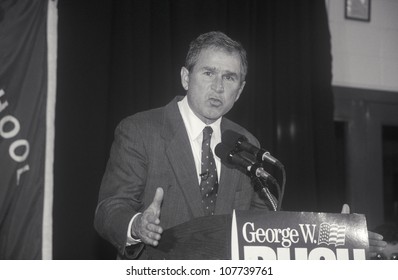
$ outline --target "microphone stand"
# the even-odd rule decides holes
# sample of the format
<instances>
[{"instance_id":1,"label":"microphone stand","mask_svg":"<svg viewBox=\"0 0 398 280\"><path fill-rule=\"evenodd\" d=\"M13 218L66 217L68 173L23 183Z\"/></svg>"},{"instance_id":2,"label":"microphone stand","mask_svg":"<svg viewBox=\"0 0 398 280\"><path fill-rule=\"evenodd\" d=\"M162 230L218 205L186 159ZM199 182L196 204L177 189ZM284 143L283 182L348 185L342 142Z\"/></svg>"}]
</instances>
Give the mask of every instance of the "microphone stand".
<instances>
[{"instance_id":1,"label":"microphone stand","mask_svg":"<svg viewBox=\"0 0 398 280\"><path fill-rule=\"evenodd\" d=\"M255 184L260 188L262 192L271 204L273 211L278 211L279 209L279 200L277 201L273 195L271 193L267 185L267 184L263 178L253 176L255 177L252 178ZM280 196L279 187L279 185L277 188L278 192L278 196ZM278 185L277 182L276 185Z\"/></svg>"},{"instance_id":2,"label":"microphone stand","mask_svg":"<svg viewBox=\"0 0 398 280\"><path fill-rule=\"evenodd\" d=\"M284 167L281 163L280 166L279 166L282 173L282 185L280 193L280 198L278 200L279 204L278 207L279 205L279 210L281 210L282 201L284 196L286 181L286 172Z\"/></svg>"},{"instance_id":3,"label":"microphone stand","mask_svg":"<svg viewBox=\"0 0 398 280\"><path fill-rule=\"evenodd\" d=\"M282 176L282 186L281 188L276 179L267 180L263 178L252 175L251 176L254 183L260 187L265 196L270 202L274 211L280 211L284 194L286 181L286 172L282 164L281 166L278 166L281 168ZM275 187L277 191L277 201L275 198L271 193L268 187L268 183L270 180Z\"/></svg>"}]
</instances>

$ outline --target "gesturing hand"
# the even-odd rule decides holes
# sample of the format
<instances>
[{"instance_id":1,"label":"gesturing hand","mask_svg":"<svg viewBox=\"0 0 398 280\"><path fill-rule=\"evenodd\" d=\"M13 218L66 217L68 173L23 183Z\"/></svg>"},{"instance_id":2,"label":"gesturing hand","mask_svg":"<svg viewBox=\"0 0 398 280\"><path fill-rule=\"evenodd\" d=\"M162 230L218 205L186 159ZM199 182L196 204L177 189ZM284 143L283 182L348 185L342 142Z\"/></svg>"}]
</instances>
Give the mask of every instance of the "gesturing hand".
<instances>
[{"instance_id":1,"label":"gesturing hand","mask_svg":"<svg viewBox=\"0 0 398 280\"><path fill-rule=\"evenodd\" d=\"M374 232L370 231L368 231L369 247L369 255L370 257L374 257L380 252L384 249L387 243L383 240L383 236ZM344 204L341 213L344 214L350 214L350 207L346 204Z\"/></svg>"},{"instance_id":2,"label":"gesturing hand","mask_svg":"<svg viewBox=\"0 0 398 280\"><path fill-rule=\"evenodd\" d=\"M157 188L154 198L152 202L148 208L140 215L134 220L131 231L133 237L134 236L140 238L143 243L150 245L157 246L159 241L161 237L163 230L161 226L159 226L160 222L160 208L163 198L164 193L162 188Z\"/></svg>"}]
</instances>

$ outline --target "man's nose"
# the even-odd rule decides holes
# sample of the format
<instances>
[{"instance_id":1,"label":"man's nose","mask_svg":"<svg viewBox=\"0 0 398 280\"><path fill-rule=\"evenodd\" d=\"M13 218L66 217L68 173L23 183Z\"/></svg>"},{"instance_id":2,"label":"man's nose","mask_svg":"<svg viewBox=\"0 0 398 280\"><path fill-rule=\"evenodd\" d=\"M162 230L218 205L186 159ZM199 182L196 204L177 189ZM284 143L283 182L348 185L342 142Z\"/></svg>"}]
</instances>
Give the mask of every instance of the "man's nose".
<instances>
[{"instance_id":1,"label":"man's nose","mask_svg":"<svg viewBox=\"0 0 398 280\"><path fill-rule=\"evenodd\" d=\"M223 80L222 77L216 76L213 81L212 85L212 89L216 92L218 93L222 93L224 90Z\"/></svg>"}]
</instances>

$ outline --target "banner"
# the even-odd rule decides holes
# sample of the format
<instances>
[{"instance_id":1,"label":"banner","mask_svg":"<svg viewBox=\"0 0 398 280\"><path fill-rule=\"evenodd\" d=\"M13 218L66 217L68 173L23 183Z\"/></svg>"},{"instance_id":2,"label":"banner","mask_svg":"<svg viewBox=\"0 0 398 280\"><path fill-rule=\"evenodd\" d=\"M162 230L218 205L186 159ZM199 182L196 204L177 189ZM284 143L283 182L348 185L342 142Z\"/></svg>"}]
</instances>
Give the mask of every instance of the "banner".
<instances>
[{"instance_id":1,"label":"banner","mask_svg":"<svg viewBox=\"0 0 398 280\"><path fill-rule=\"evenodd\" d=\"M55 103L57 22L57 2L50 0L2 0L0 4L0 259L52 259L52 215L54 120Z\"/></svg>"},{"instance_id":2,"label":"banner","mask_svg":"<svg viewBox=\"0 0 398 280\"><path fill-rule=\"evenodd\" d=\"M249 211L234 211L232 223L231 244L231 259L246 259L253 260L257 259L272 260L365 260L368 250L368 236L365 216L360 214L315 213L309 212L290 212L286 211L265 213Z\"/></svg>"}]
</instances>

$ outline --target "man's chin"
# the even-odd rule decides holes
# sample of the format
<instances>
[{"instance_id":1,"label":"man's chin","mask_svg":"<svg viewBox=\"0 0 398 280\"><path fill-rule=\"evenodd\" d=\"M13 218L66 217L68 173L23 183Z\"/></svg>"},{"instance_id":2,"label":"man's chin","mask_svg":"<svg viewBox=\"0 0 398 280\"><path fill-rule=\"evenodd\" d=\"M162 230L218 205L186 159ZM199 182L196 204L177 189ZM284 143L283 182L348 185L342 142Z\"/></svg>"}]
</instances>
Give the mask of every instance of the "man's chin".
<instances>
[{"instance_id":1,"label":"man's chin","mask_svg":"<svg viewBox=\"0 0 398 280\"><path fill-rule=\"evenodd\" d=\"M217 120L221 117L222 117L223 114L222 114L218 112L216 113L211 113L206 115L206 119L209 121L213 122Z\"/></svg>"}]
</instances>

